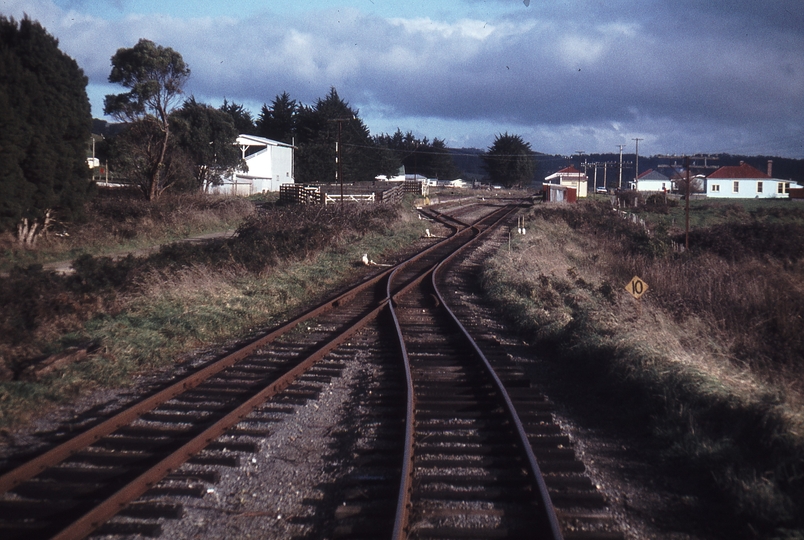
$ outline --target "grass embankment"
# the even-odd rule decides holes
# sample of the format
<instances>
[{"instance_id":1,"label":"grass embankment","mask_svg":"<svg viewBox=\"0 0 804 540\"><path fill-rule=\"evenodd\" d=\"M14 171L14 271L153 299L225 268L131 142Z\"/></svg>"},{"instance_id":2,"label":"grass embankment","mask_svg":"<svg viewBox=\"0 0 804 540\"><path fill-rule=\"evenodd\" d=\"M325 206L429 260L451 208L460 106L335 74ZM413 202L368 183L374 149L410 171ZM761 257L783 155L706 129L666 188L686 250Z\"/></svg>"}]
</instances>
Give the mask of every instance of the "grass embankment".
<instances>
[{"instance_id":1,"label":"grass embankment","mask_svg":"<svg viewBox=\"0 0 804 540\"><path fill-rule=\"evenodd\" d=\"M528 236L516 237L511 250L503 249L488 264L483 277L487 293L531 343L553 353L544 356L554 369L567 374L590 400L628 427L646 426L664 451L661 458L700 480L760 537L793 538L804 533L804 408L802 381L804 373L804 252L804 220L798 207L788 206L789 214L781 216L778 209L703 208L716 217L724 211L738 214L742 220L733 226L717 219L694 230L690 253L673 254L671 240L681 239L662 226L650 231L619 218L607 204L590 203L569 207L538 206L528 213ZM623 288L637 274L651 287L639 304Z\"/></svg>"},{"instance_id":2,"label":"grass embankment","mask_svg":"<svg viewBox=\"0 0 804 540\"><path fill-rule=\"evenodd\" d=\"M102 256L121 252L138 250L202 234L236 228L244 219L254 212L254 203L242 198L226 198L184 194L176 196L168 195L155 202L148 203L136 192L121 190L102 190L88 205L81 223L56 223L47 236L40 239L33 250L17 247L11 234L0 235L0 271L8 271L15 266L23 266L75 259L83 255Z\"/></svg>"},{"instance_id":3,"label":"grass embankment","mask_svg":"<svg viewBox=\"0 0 804 540\"><path fill-rule=\"evenodd\" d=\"M0 383L0 425L16 425L60 403L98 387L124 386L141 371L171 367L184 353L251 333L256 328L274 324L293 310L327 294L366 271L360 260L364 252L379 262L422 236L423 226L412 211L389 206L353 207L342 213L338 207L282 206L267 204L260 213L250 216L238 229L236 236L198 244L173 244L148 257L117 260L84 256L75 262L76 274L64 277L37 269L15 269L8 279L0 280L0 301L11 308L0 318L2 358L6 381ZM85 358L36 380L24 380L38 356L52 354L75 344L94 344Z\"/></svg>"}]
</instances>

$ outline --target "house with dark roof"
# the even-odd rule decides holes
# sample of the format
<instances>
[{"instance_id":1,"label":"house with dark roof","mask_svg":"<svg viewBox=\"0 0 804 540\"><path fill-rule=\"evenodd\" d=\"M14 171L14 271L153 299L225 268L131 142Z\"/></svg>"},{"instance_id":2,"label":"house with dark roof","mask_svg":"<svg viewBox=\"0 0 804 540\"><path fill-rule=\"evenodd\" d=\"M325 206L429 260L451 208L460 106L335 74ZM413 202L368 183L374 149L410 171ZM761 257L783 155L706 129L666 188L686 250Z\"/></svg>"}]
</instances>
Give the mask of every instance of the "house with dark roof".
<instances>
[{"instance_id":1,"label":"house with dark roof","mask_svg":"<svg viewBox=\"0 0 804 540\"><path fill-rule=\"evenodd\" d=\"M670 178L659 172L649 168L648 170L639 175L634 182L630 182L630 188L642 192L667 192L671 191L672 185Z\"/></svg>"},{"instance_id":2,"label":"house with dark roof","mask_svg":"<svg viewBox=\"0 0 804 540\"><path fill-rule=\"evenodd\" d=\"M789 181L773 178L769 175L746 163L740 162L739 166L725 166L718 169L707 177L705 189L707 197L716 198L789 198L789 189L802 187L797 184Z\"/></svg>"},{"instance_id":3,"label":"house with dark roof","mask_svg":"<svg viewBox=\"0 0 804 540\"><path fill-rule=\"evenodd\" d=\"M578 170L573 165L560 170L555 173L545 177L544 182L546 184L559 185L575 189L577 197L586 197L588 189L588 179L587 175Z\"/></svg>"}]
</instances>

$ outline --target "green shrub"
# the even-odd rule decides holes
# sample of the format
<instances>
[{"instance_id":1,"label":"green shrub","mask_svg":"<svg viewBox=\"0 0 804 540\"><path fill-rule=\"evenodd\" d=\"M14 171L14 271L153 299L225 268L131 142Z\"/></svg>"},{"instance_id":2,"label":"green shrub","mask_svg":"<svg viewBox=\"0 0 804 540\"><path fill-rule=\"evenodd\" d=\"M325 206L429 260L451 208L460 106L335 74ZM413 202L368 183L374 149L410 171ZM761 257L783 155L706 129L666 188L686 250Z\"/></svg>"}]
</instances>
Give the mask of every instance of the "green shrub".
<instances>
[{"instance_id":1,"label":"green shrub","mask_svg":"<svg viewBox=\"0 0 804 540\"><path fill-rule=\"evenodd\" d=\"M690 246L697 251L708 251L728 260L740 261L750 257L771 257L787 262L796 263L804 258L804 224L792 223L777 223L755 222L748 224L723 224L697 229L690 232Z\"/></svg>"}]
</instances>

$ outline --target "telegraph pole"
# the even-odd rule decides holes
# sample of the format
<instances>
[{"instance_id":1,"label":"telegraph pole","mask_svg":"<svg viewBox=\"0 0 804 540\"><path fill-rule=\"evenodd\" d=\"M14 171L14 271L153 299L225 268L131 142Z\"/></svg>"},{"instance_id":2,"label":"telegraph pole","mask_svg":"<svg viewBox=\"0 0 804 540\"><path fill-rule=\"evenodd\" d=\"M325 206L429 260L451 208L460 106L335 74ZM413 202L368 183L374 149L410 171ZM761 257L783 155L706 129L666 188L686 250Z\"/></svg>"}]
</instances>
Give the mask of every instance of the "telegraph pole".
<instances>
[{"instance_id":1,"label":"telegraph pole","mask_svg":"<svg viewBox=\"0 0 804 540\"><path fill-rule=\"evenodd\" d=\"M686 187L685 232L685 247L687 254L689 251L689 224L690 202L691 187L690 170L690 166L689 157L685 156L686 180Z\"/></svg>"},{"instance_id":2,"label":"telegraph pole","mask_svg":"<svg viewBox=\"0 0 804 540\"><path fill-rule=\"evenodd\" d=\"M585 151L576 151L575 153L579 155L579 171L580 171L581 165L581 158L585 155ZM577 187L579 193L581 189L581 176L580 172L579 172L577 176ZM585 164L584 167L584 174L585 176L586 169Z\"/></svg>"},{"instance_id":3,"label":"telegraph pole","mask_svg":"<svg viewBox=\"0 0 804 540\"><path fill-rule=\"evenodd\" d=\"M342 122L338 121L338 130L336 144L336 179L340 184L340 193L341 209L343 206L344 201L343 184L342 172L341 157L341 144L342 126Z\"/></svg>"},{"instance_id":4,"label":"telegraph pole","mask_svg":"<svg viewBox=\"0 0 804 540\"><path fill-rule=\"evenodd\" d=\"M690 211L690 203L692 192L692 183L693 177L691 173L691 168L702 169L712 169L719 168L715 165L708 165L706 160L715 160L719 157L698 154L690 156L691 155L678 156L674 154L670 155L659 155L655 157L666 159L673 159L673 165L659 165L659 167L669 167L680 174L679 167L683 167L684 171L683 178L679 178L677 184L679 193L683 193L685 197L685 248L689 251ZM679 165L677 158L683 156L683 165ZM704 165L695 164L697 160L704 160Z\"/></svg>"},{"instance_id":5,"label":"telegraph pole","mask_svg":"<svg viewBox=\"0 0 804 540\"><path fill-rule=\"evenodd\" d=\"M622 188L622 179L623 157L623 148L627 145L621 144L617 145L619 148L619 178L618 189L621 190Z\"/></svg>"},{"instance_id":6,"label":"telegraph pole","mask_svg":"<svg viewBox=\"0 0 804 540\"><path fill-rule=\"evenodd\" d=\"M642 138L633 138L635 139L631 139L636 141L636 157L635 168L636 166L635 173L635 187L638 192L639 162L639 153L638 149L640 140L645 140Z\"/></svg>"}]
</instances>

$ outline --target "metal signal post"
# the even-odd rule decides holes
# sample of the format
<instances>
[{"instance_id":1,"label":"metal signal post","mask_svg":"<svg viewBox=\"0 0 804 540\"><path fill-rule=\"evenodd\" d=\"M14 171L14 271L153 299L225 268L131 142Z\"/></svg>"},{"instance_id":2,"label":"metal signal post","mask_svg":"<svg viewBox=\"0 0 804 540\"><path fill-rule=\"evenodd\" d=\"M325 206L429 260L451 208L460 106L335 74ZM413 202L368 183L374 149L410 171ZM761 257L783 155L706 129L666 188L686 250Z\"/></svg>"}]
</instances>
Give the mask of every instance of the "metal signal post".
<instances>
[{"instance_id":1,"label":"metal signal post","mask_svg":"<svg viewBox=\"0 0 804 540\"><path fill-rule=\"evenodd\" d=\"M340 194L341 208L343 208L344 200L344 194L342 170L341 149L341 144L342 128L343 122L349 121L353 119L353 118L344 118L330 119L331 122L337 122L338 126L336 145L336 179L340 185Z\"/></svg>"}]
</instances>

